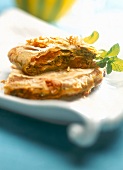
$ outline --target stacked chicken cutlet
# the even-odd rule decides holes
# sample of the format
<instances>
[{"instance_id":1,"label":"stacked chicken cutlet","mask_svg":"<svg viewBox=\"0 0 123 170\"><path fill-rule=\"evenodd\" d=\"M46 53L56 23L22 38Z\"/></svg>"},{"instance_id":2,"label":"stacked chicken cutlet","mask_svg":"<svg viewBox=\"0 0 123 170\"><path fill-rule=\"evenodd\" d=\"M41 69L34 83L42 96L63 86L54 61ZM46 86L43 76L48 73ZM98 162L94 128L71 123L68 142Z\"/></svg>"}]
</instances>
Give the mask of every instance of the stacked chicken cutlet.
<instances>
[{"instance_id":1,"label":"stacked chicken cutlet","mask_svg":"<svg viewBox=\"0 0 123 170\"><path fill-rule=\"evenodd\" d=\"M98 86L102 82L104 71L98 67L95 61L95 58L98 52L94 47L90 46L84 42L82 38L70 36L66 38L54 37L41 37L33 39L27 40L25 44L23 45L12 48L8 53L8 57L10 61L14 66L12 71L9 75L5 83L4 88L4 93L9 95L16 96L23 98L32 99L57 99L62 97L71 96L82 94L82 96L88 95L94 87Z\"/></svg>"}]
</instances>

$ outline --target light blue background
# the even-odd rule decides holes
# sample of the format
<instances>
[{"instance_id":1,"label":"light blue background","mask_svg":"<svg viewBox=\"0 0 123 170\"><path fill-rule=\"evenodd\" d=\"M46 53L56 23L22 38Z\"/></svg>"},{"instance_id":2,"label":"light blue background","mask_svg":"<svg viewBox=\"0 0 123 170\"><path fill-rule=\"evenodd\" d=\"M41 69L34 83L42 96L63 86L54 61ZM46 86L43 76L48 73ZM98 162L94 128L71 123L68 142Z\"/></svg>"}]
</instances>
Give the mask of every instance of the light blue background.
<instances>
[{"instance_id":1,"label":"light blue background","mask_svg":"<svg viewBox=\"0 0 123 170\"><path fill-rule=\"evenodd\" d=\"M46 122L40 121L19 115L0 109L0 170L75 170L110 170L108 169L115 170L123 170L123 128L118 129L115 131L108 133L101 134L97 143L93 146L89 148L80 148L70 143L67 138L66 131L66 126L58 125L51 124Z\"/></svg>"},{"instance_id":2,"label":"light blue background","mask_svg":"<svg viewBox=\"0 0 123 170\"><path fill-rule=\"evenodd\" d=\"M66 126L52 124L45 122L33 119L7 111L0 109L0 170L110 170L108 169L115 170L123 170L123 129L122 127L112 132L108 133L102 133L99 139L95 145L89 148L80 148L70 143L67 137L66 130ZM14 2L9 0L0 1L0 12L1 12L9 8L14 6Z\"/></svg>"}]
</instances>

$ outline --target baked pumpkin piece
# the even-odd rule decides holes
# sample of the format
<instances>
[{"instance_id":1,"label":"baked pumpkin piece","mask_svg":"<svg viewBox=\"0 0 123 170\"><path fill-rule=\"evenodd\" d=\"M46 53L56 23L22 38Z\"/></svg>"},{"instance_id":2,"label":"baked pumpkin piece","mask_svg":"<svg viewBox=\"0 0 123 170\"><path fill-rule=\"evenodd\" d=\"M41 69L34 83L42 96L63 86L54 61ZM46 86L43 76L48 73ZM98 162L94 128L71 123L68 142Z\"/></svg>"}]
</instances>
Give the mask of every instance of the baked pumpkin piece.
<instances>
[{"instance_id":1,"label":"baked pumpkin piece","mask_svg":"<svg viewBox=\"0 0 123 170\"><path fill-rule=\"evenodd\" d=\"M80 94L84 96L86 96L90 93L93 88L99 85L102 81L104 74L104 70L103 70L99 68L96 68L92 69L70 69L68 72L67 70L55 72L54 71L45 73L40 74L42 75L34 76L30 76L23 74L20 70L14 69L13 70L9 75L5 83L4 88L4 93L10 95L28 99L35 99L39 100L44 99L56 99L68 96L74 96Z\"/></svg>"},{"instance_id":2,"label":"baked pumpkin piece","mask_svg":"<svg viewBox=\"0 0 123 170\"><path fill-rule=\"evenodd\" d=\"M24 74L31 75L37 75L45 72L52 71L58 71L63 70L69 68L80 68L84 69L87 68L94 68L97 66L95 60L94 60L98 52L95 48L85 43L82 38L70 36L70 37L66 38L54 37L41 37L33 39L27 40L27 41L24 45L15 47L11 49L8 53L8 55L10 62L17 66L18 69L22 70Z\"/></svg>"}]
</instances>

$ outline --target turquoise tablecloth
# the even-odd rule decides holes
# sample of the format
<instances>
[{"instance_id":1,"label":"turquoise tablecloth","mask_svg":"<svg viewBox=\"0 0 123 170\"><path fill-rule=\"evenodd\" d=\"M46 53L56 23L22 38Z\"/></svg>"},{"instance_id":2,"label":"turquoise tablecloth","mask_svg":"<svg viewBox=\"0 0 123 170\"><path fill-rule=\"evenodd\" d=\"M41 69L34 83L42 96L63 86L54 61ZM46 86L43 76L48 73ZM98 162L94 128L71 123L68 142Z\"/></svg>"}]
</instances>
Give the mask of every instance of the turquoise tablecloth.
<instances>
[{"instance_id":1,"label":"turquoise tablecloth","mask_svg":"<svg viewBox=\"0 0 123 170\"><path fill-rule=\"evenodd\" d=\"M67 137L66 130L66 126L52 124L45 122L26 117L21 115L0 109L0 170L75 170L110 170L108 169L115 170L123 170L123 128L121 128L109 133L102 133L99 139L95 145L89 148L80 148L70 143ZM11 7L15 4L9 0L4 1L0 1L0 10L1 12L6 9Z\"/></svg>"},{"instance_id":2,"label":"turquoise tablecloth","mask_svg":"<svg viewBox=\"0 0 123 170\"><path fill-rule=\"evenodd\" d=\"M89 148L80 148L70 143L67 138L66 131L66 126L52 124L41 121L36 120L19 115L0 109L0 170L75 170L110 170L108 169L117 170L123 170L123 128L112 132L108 133L101 134L97 143L93 146Z\"/></svg>"}]
</instances>

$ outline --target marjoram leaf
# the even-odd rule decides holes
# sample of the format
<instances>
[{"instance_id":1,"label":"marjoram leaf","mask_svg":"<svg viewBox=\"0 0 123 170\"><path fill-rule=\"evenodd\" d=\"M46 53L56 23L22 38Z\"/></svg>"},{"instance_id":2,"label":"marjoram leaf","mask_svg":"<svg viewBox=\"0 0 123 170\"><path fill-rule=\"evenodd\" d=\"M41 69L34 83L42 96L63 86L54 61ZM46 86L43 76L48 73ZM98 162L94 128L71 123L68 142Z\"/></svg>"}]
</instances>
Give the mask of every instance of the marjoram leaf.
<instances>
[{"instance_id":1,"label":"marjoram leaf","mask_svg":"<svg viewBox=\"0 0 123 170\"><path fill-rule=\"evenodd\" d=\"M121 72L123 71L123 59L121 59L117 57L118 58L114 59L116 60L111 63L112 65L112 70L116 71Z\"/></svg>"},{"instance_id":2,"label":"marjoram leaf","mask_svg":"<svg viewBox=\"0 0 123 170\"><path fill-rule=\"evenodd\" d=\"M107 56L107 51L105 50L100 50L101 54L100 53L100 58L105 58L106 54Z\"/></svg>"},{"instance_id":3,"label":"marjoram leaf","mask_svg":"<svg viewBox=\"0 0 123 170\"><path fill-rule=\"evenodd\" d=\"M118 43L114 45L113 45L107 53L106 56L117 56L118 55L120 51L120 47Z\"/></svg>"},{"instance_id":4,"label":"marjoram leaf","mask_svg":"<svg viewBox=\"0 0 123 170\"><path fill-rule=\"evenodd\" d=\"M106 68L107 74L110 74L112 71L112 66L110 62L107 62L107 64Z\"/></svg>"},{"instance_id":5,"label":"marjoram leaf","mask_svg":"<svg viewBox=\"0 0 123 170\"><path fill-rule=\"evenodd\" d=\"M99 36L99 33L96 31L94 31L90 36L86 37L82 40L85 40L83 41L89 44L93 44L94 43L98 40Z\"/></svg>"}]
</instances>

